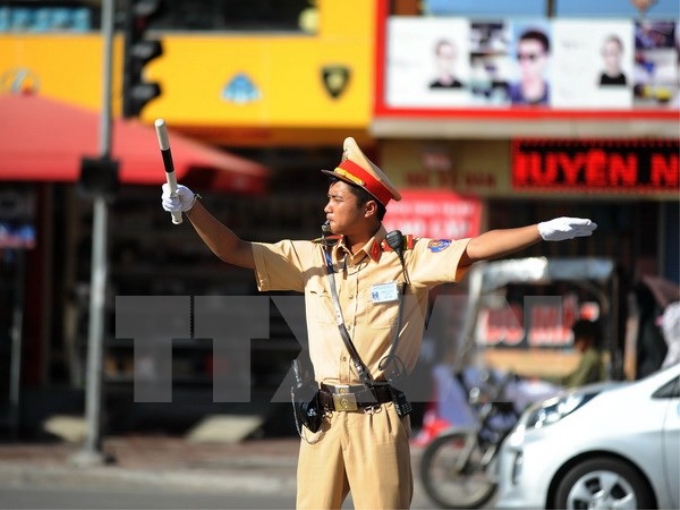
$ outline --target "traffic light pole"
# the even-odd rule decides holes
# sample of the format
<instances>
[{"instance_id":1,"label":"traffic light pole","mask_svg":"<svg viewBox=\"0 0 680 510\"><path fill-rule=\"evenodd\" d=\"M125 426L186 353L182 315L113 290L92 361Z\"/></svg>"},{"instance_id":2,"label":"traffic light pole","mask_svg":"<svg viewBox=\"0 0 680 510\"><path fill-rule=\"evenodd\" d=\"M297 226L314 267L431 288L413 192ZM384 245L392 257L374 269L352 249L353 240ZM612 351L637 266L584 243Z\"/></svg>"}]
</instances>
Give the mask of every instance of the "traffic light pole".
<instances>
[{"instance_id":1,"label":"traffic light pole","mask_svg":"<svg viewBox=\"0 0 680 510\"><path fill-rule=\"evenodd\" d=\"M102 376L105 310L108 271L107 262L108 207L104 193L95 193L93 207L92 261L90 292L89 326L86 389L86 416L87 434L83 449L72 457L73 464L84 467L101 465L114 459L102 453L101 444L102 388ZM111 150L111 89L113 36L114 28L115 0L102 0L102 34L104 43L102 111L100 121L99 151L102 160L109 160Z\"/></svg>"}]
</instances>

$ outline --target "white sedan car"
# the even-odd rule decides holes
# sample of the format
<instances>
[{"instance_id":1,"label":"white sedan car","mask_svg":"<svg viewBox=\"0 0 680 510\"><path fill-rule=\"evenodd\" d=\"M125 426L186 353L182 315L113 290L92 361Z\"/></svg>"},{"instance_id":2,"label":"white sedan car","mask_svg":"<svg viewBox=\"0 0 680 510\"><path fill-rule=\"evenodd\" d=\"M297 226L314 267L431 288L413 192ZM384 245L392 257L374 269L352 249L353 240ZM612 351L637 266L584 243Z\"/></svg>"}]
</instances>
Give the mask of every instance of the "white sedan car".
<instances>
[{"instance_id":1,"label":"white sedan car","mask_svg":"<svg viewBox=\"0 0 680 510\"><path fill-rule=\"evenodd\" d=\"M505 441L500 452L497 465L498 487L496 508L623 509L659 509L680 508L680 363L635 382L612 382L578 388L532 406L523 414L517 426Z\"/></svg>"}]
</instances>

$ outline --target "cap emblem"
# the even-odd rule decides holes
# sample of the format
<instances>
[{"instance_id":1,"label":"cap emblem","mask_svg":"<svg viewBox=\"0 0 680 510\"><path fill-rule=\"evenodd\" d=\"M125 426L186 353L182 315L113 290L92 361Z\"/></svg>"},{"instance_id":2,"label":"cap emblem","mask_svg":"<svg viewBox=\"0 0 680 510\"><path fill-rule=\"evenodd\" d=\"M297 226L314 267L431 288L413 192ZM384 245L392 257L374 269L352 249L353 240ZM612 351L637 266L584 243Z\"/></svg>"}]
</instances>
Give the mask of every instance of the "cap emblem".
<instances>
[{"instance_id":1,"label":"cap emblem","mask_svg":"<svg viewBox=\"0 0 680 510\"><path fill-rule=\"evenodd\" d=\"M365 186L365 182L357 177L353 175L349 172L339 167L337 167L334 172L340 175L361 187Z\"/></svg>"}]
</instances>

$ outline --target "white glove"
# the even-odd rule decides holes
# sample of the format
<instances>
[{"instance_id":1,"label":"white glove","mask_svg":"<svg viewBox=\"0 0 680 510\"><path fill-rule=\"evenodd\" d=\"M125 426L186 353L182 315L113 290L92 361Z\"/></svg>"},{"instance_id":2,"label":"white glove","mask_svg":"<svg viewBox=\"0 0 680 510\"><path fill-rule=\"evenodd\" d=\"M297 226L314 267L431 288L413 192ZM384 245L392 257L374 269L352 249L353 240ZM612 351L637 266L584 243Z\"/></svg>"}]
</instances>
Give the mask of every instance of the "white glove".
<instances>
[{"instance_id":1,"label":"white glove","mask_svg":"<svg viewBox=\"0 0 680 510\"><path fill-rule=\"evenodd\" d=\"M177 185L176 196L171 196L169 183L164 183L162 186L162 206L164 210L171 213L186 212L192 208L196 200L196 195L187 187L183 185Z\"/></svg>"},{"instance_id":2,"label":"white glove","mask_svg":"<svg viewBox=\"0 0 680 510\"><path fill-rule=\"evenodd\" d=\"M543 240L550 241L560 241L570 239L577 237L583 237L590 236L597 227L597 224L588 219L565 217L561 217L544 222L538 223L538 230Z\"/></svg>"}]
</instances>

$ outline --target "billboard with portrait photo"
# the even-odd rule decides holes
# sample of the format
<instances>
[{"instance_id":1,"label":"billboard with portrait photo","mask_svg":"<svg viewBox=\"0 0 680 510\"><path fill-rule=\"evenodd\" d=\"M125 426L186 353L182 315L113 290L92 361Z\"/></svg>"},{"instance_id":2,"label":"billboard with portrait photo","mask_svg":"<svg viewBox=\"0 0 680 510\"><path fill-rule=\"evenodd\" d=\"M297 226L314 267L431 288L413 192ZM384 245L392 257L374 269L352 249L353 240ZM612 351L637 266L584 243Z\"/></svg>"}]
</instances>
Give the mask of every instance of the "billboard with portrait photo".
<instances>
[{"instance_id":1,"label":"billboard with portrait photo","mask_svg":"<svg viewBox=\"0 0 680 510\"><path fill-rule=\"evenodd\" d=\"M514 63L512 67L508 92L510 105L522 107L549 107L551 99L551 68L552 52L551 29L550 23L544 19L525 20L515 20L510 23L510 30L512 35L510 50Z\"/></svg>"},{"instance_id":2,"label":"billboard with portrait photo","mask_svg":"<svg viewBox=\"0 0 680 510\"><path fill-rule=\"evenodd\" d=\"M632 104L632 83L634 51L632 22L625 20L555 20L552 25L553 44L552 93L551 106L555 108L630 108Z\"/></svg>"},{"instance_id":3,"label":"billboard with portrait photo","mask_svg":"<svg viewBox=\"0 0 680 510\"><path fill-rule=\"evenodd\" d=\"M568 133L571 124L584 121L613 122L623 132L637 133L639 128L630 131L631 119L654 119L664 133L674 133L680 104L679 67L680 36L675 18L662 18L642 20L631 17L544 17L537 15L518 17L481 14L475 17L390 15L390 2L380 1L378 14L386 23L378 23L377 37L385 43L377 46L378 70L376 81L374 109L377 128L392 132L403 128L381 121L396 115L402 118L424 119L473 118L483 127L482 119L511 119L553 121L556 130ZM451 77L438 83L437 76L446 75L447 68Z\"/></svg>"},{"instance_id":4,"label":"billboard with portrait photo","mask_svg":"<svg viewBox=\"0 0 680 510\"><path fill-rule=\"evenodd\" d=\"M673 21L658 21L647 20L635 22L635 47L633 95L633 107L656 108L680 108L679 85L679 66L680 36L677 32L677 23Z\"/></svg>"},{"instance_id":5,"label":"billboard with portrait photo","mask_svg":"<svg viewBox=\"0 0 680 510\"><path fill-rule=\"evenodd\" d=\"M470 76L468 37L469 25L468 19L456 18L428 19L417 17L392 17L387 25L386 92L386 102L392 107L442 107L465 106L470 104L469 82Z\"/></svg>"}]
</instances>

